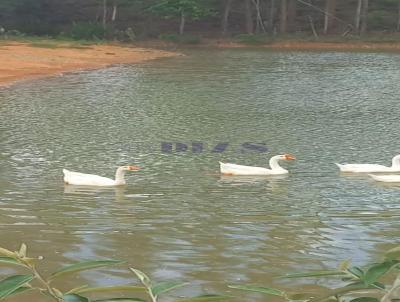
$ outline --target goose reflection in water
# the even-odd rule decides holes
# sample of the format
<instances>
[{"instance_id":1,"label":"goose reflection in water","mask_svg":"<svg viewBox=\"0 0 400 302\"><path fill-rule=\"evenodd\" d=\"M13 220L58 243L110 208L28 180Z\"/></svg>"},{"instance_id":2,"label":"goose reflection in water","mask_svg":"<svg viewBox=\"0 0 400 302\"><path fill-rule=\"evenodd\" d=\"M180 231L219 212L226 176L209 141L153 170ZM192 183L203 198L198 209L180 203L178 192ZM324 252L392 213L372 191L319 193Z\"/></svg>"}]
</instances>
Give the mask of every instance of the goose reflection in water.
<instances>
[{"instance_id":1,"label":"goose reflection in water","mask_svg":"<svg viewBox=\"0 0 400 302\"><path fill-rule=\"evenodd\" d=\"M118 202L124 201L126 198L126 188L122 186L112 187L87 186L75 185L65 184L64 187L64 194L85 195L97 195L100 193L110 194L110 192L114 191L115 201Z\"/></svg>"}]
</instances>

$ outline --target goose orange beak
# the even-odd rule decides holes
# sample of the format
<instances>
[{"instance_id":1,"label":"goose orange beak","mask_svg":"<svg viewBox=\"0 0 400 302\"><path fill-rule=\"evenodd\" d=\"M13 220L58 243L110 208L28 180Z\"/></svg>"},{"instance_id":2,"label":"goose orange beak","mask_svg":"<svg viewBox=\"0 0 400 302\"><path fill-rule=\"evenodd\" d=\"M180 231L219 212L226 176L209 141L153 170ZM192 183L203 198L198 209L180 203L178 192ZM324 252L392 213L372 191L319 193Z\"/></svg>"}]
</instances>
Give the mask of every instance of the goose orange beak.
<instances>
[{"instance_id":1,"label":"goose orange beak","mask_svg":"<svg viewBox=\"0 0 400 302\"><path fill-rule=\"evenodd\" d=\"M295 160L296 159L293 155L287 154L285 154L285 160Z\"/></svg>"},{"instance_id":2,"label":"goose orange beak","mask_svg":"<svg viewBox=\"0 0 400 302\"><path fill-rule=\"evenodd\" d=\"M128 166L128 170L133 171L141 170L140 169L140 167L136 166Z\"/></svg>"}]
</instances>

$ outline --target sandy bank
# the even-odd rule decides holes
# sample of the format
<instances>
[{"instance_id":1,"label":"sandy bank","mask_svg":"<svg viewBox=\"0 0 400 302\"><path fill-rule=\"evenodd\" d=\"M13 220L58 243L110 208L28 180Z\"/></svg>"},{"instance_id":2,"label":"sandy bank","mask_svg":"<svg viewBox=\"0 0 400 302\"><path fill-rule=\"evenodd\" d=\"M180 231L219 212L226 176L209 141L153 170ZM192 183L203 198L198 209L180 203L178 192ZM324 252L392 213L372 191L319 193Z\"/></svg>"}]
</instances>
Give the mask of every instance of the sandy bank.
<instances>
[{"instance_id":1,"label":"sandy bank","mask_svg":"<svg viewBox=\"0 0 400 302\"><path fill-rule=\"evenodd\" d=\"M136 63L164 57L170 57L178 54L160 50L147 49L136 47L124 47L111 45L75 46L67 46L57 45L57 47L51 48L39 47L21 43L11 43L9 44L0 44L0 86L7 85L19 80L42 77L47 76L84 69L92 69L101 68L113 64L132 63Z\"/></svg>"}]
</instances>

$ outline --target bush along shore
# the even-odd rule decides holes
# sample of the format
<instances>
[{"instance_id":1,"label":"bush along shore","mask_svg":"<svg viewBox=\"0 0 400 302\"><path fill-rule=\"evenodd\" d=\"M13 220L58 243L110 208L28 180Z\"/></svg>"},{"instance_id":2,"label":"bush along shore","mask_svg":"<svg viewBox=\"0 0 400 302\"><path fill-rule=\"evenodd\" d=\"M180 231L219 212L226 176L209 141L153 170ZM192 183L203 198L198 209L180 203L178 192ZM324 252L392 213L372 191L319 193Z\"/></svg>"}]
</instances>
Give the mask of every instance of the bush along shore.
<instances>
[{"instance_id":1,"label":"bush along shore","mask_svg":"<svg viewBox=\"0 0 400 302\"><path fill-rule=\"evenodd\" d=\"M173 290L190 284L179 281L171 281L155 282L140 270L133 268L127 270L138 280L137 285L129 285L101 287L91 287L87 285L78 285L74 289L63 290L54 286L53 281L61 279L66 276L93 269L125 264L126 262L112 259L85 261L62 267L48 276L44 276L39 269L40 261L43 261L43 257L31 257L27 255L27 246L23 243L18 251L13 251L0 247L0 265L14 267L16 271L21 271L25 273L9 276L0 281L0 299L6 299L18 295L22 296L25 292L33 291L59 302L111 302L148 301L152 302L161 301L160 297ZM278 297L283 301L321 302L325 301L334 302L348 301L353 302L394 302L400 299L400 247L395 247L384 254L380 262L374 263L363 268L351 265L350 261L344 261L337 269L320 271L303 272L290 274L280 277L288 279L311 278L337 278L338 282L346 285L336 288L330 289L317 293L305 292L294 287L290 292L261 285L233 284L227 284L227 289L236 290L247 292L254 292L265 295L267 300L272 296ZM231 293L227 295L215 294L207 294L189 298L181 298L176 301L211 301L234 300L235 296ZM121 298L121 291L133 293L127 297ZM104 295L109 296L115 294L116 298L97 297Z\"/></svg>"}]
</instances>

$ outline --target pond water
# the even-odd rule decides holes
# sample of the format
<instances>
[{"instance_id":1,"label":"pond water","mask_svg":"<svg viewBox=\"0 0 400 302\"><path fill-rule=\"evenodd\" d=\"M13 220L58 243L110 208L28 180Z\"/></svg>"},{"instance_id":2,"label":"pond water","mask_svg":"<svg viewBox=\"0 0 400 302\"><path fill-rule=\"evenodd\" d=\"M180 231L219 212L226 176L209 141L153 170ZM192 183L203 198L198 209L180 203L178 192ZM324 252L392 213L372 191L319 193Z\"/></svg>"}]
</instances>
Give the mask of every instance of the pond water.
<instances>
[{"instance_id":1,"label":"pond water","mask_svg":"<svg viewBox=\"0 0 400 302\"><path fill-rule=\"evenodd\" d=\"M381 253L398 242L400 234L400 187L379 185L363 176L350 177L339 174L334 162L358 162L390 164L392 157L400 152L398 140L400 108L400 55L384 53L301 52L275 52L260 50L195 50L178 57L158 60L137 65L125 65L22 83L0 90L0 246L14 250L25 241L31 254L44 256L41 266L45 274L63 265L82 260L112 258L128 260L127 264L110 269L94 270L66 280L59 286L64 289L87 283L95 286L137 282L125 268L131 266L146 272L157 281L170 279L188 281L192 284L169 296L192 296L202 293L227 293L240 297L243 293L227 289L226 284L255 284L285 288L292 283L274 279L284 273L336 267L342 260L352 259L354 264L361 265L377 259ZM286 177L219 177L217 161L266 166L270 156L286 152L294 154L298 160L282 163L291 173ZM84 188L63 185L62 168L112 177L118 165L137 164L143 169L126 175L128 185L121 188ZM162 152L162 142L203 143L203 152ZM243 148L243 143L265 144L268 153ZM260 295L245 294L247 301L265 301ZM228 144L223 152L213 152L216 145ZM5 275L13 270L3 267L0 272ZM309 286L313 286L315 280L308 280Z\"/></svg>"}]
</instances>

